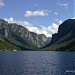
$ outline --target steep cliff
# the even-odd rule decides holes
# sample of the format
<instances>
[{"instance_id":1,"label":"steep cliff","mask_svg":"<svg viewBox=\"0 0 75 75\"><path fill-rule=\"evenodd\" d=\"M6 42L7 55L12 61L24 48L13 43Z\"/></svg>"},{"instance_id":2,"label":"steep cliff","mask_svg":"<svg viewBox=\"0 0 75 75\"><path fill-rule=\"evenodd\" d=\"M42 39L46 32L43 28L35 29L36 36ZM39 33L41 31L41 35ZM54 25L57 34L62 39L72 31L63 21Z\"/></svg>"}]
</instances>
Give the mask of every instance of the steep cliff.
<instances>
[{"instance_id":1,"label":"steep cliff","mask_svg":"<svg viewBox=\"0 0 75 75\"><path fill-rule=\"evenodd\" d=\"M51 44L46 45L45 48L47 50L59 50L70 51L74 51L75 49L75 19L69 19L65 21L59 26L58 31L58 33L52 35L52 39L50 43Z\"/></svg>"},{"instance_id":2,"label":"steep cliff","mask_svg":"<svg viewBox=\"0 0 75 75\"><path fill-rule=\"evenodd\" d=\"M23 50L26 49L34 49L39 48L44 46L50 42L50 38L48 38L43 34L38 35L38 34L28 31L29 30L24 27L20 25L18 25L14 23L9 23L1 19L0 20L0 36L3 36L1 37L0 38L2 39L6 42L7 42ZM3 37L4 37L4 38L3 39Z\"/></svg>"}]
</instances>

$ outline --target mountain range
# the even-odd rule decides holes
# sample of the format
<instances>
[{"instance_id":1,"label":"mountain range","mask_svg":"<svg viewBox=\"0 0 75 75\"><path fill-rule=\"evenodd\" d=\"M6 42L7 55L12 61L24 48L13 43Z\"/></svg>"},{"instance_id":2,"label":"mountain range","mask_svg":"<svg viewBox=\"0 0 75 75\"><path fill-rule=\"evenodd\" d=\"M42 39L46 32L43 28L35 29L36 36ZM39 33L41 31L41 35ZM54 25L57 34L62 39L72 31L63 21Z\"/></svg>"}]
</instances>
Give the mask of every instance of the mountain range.
<instances>
[{"instance_id":1,"label":"mountain range","mask_svg":"<svg viewBox=\"0 0 75 75\"><path fill-rule=\"evenodd\" d=\"M46 37L44 34L37 34L33 32L28 31L28 29L22 26L15 23L9 23L6 21L2 19L0 19L0 50L16 50L14 49L19 50L32 50L40 48L46 45L50 42L51 38Z\"/></svg>"},{"instance_id":2,"label":"mountain range","mask_svg":"<svg viewBox=\"0 0 75 75\"><path fill-rule=\"evenodd\" d=\"M9 23L6 21L2 19L0 19L0 50L6 50L4 51L13 50L25 50L23 51L28 50L35 50L33 51L38 50L43 50L48 51L46 50L51 51L75 51L75 19L69 19L65 21L60 25L59 24L58 32L52 35L52 39L51 37L47 37L43 34L37 34L33 32L31 32L26 28L22 26L15 23Z\"/></svg>"}]
</instances>

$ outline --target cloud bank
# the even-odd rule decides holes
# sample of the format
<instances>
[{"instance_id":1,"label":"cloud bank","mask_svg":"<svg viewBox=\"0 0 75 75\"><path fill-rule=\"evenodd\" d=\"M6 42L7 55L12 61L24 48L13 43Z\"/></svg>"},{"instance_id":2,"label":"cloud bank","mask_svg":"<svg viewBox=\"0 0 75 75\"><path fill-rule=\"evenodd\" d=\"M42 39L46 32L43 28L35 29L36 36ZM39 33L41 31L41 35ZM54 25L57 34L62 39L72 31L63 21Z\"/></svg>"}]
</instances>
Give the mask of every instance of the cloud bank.
<instances>
[{"instance_id":1,"label":"cloud bank","mask_svg":"<svg viewBox=\"0 0 75 75\"><path fill-rule=\"evenodd\" d=\"M53 23L47 27L43 26L39 26L39 28L35 26L31 23L30 23L27 21L18 21L11 17L12 18L5 18L4 20L9 22L7 23L16 23L23 26L24 27L26 27L29 31L34 32L38 34L44 34L48 37L51 37L53 35L51 34L57 33L59 25L63 22L61 20L57 19L58 23L58 25L54 23Z\"/></svg>"},{"instance_id":2,"label":"cloud bank","mask_svg":"<svg viewBox=\"0 0 75 75\"><path fill-rule=\"evenodd\" d=\"M74 19L75 19L75 17L71 18Z\"/></svg>"}]
</instances>

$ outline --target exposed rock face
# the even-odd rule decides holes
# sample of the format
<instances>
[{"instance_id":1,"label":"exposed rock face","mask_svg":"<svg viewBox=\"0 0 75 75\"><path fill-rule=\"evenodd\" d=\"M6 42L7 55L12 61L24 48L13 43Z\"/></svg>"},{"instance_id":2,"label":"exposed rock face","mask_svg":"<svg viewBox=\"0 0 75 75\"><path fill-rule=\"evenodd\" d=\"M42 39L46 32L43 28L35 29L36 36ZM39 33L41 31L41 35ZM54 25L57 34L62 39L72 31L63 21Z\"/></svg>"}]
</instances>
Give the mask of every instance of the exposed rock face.
<instances>
[{"instance_id":1,"label":"exposed rock face","mask_svg":"<svg viewBox=\"0 0 75 75\"><path fill-rule=\"evenodd\" d=\"M50 43L48 45L44 47L46 51L47 50L55 50L68 51L75 51L75 19L69 19L65 21L59 26L58 33L52 35L52 39Z\"/></svg>"},{"instance_id":2,"label":"exposed rock face","mask_svg":"<svg viewBox=\"0 0 75 75\"><path fill-rule=\"evenodd\" d=\"M0 34L5 35L3 36L8 36L8 32L6 27L8 24L8 23L1 19L0 20Z\"/></svg>"},{"instance_id":3,"label":"exposed rock face","mask_svg":"<svg viewBox=\"0 0 75 75\"><path fill-rule=\"evenodd\" d=\"M0 34L5 35L3 36L8 36L8 32L6 28L2 28L4 29L0 29Z\"/></svg>"},{"instance_id":4,"label":"exposed rock face","mask_svg":"<svg viewBox=\"0 0 75 75\"><path fill-rule=\"evenodd\" d=\"M24 27L20 25L18 25L14 23L9 24L9 23L1 19L0 20L0 34L5 35L3 36L11 37L13 32L14 33L16 34L27 41L35 45L35 46L42 47L49 43L50 42L50 38L48 38L43 34L38 35L38 34L28 31L29 30Z\"/></svg>"},{"instance_id":5,"label":"exposed rock face","mask_svg":"<svg viewBox=\"0 0 75 75\"><path fill-rule=\"evenodd\" d=\"M52 37L51 44L57 41L67 34L72 31L73 33L75 30L75 19L69 19L65 21L59 26L58 31L58 33L53 34Z\"/></svg>"}]
</instances>

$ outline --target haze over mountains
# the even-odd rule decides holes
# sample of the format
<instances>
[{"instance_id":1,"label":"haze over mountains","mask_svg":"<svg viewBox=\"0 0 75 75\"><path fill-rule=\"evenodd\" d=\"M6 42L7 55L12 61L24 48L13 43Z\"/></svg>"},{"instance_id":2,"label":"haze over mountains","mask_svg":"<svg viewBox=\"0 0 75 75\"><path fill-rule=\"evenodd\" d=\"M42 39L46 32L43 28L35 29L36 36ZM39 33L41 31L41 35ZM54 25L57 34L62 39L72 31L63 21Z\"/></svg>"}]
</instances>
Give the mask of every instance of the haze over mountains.
<instances>
[{"instance_id":1,"label":"haze over mountains","mask_svg":"<svg viewBox=\"0 0 75 75\"><path fill-rule=\"evenodd\" d=\"M75 49L75 19L69 19L65 21L60 25L58 29L58 33L56 33L52 35L52 39L47 37L43 34L39 34L39 35L35 33L28 31L29 30L24 27L20 25L18 25L14 23L8 23L7 21L0 19L0 50L16 50L14 49L19 50L40 50L38 49L43 50L48 50L50 51L55 50L59 51L57 50L66 51L74 51ZM40 49L41 48L43 49Z\"/></svg>"}]
</instances>

